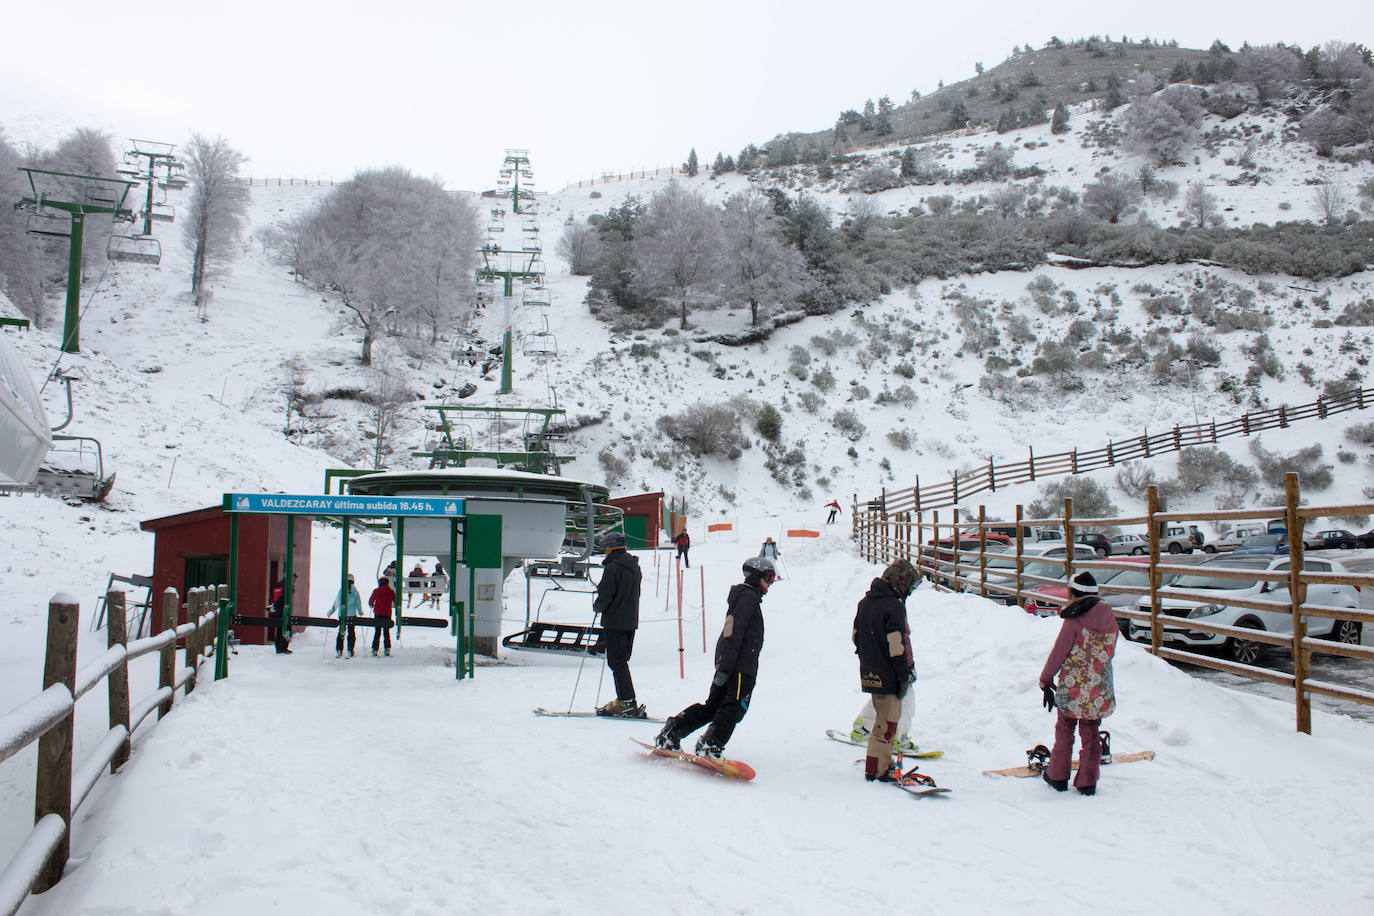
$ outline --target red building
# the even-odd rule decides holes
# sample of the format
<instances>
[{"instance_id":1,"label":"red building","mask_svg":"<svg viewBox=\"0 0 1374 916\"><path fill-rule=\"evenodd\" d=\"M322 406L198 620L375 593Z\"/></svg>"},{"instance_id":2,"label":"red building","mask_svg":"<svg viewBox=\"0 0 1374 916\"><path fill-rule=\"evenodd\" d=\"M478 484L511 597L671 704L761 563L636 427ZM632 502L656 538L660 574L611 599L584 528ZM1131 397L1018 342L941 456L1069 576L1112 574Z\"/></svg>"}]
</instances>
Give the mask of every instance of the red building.
<instances>
[{"instance_id":1,"label":"red building","mask_svg":"<svg viewBox=\"0 0 1374 916\"><path fill-rule=\"evenodd\" d=\"M155 535L152 598L154 609L160 608L161 596L168 587L175 589L183 603L189 588L228 583L230 544L230 520L219 505L144 521L140 528ZM284 575L288 524L295 524L293 569L295 577L292 601L293 615L308 616L311 533L311 518L303 516L240 515L238 528L237 613L246 616L267 616L270 586ZM269 641L265 627L234 627L243 644L263 644ZM185 623L185 608L178 612L178 623ZM156 632L160 630L160 614L156 616Z\"/></svg>"},{"instance_id":2,"label":"red building","mask_svg":"<svg viewBox=\"0 0 1374 916\"><path fill-rule=\"evenodd\" d=\"M657 549L664 493L660 491L609 499L610 504L624 510L624 527L629 549Z\"/></svg>"}]
</instances>

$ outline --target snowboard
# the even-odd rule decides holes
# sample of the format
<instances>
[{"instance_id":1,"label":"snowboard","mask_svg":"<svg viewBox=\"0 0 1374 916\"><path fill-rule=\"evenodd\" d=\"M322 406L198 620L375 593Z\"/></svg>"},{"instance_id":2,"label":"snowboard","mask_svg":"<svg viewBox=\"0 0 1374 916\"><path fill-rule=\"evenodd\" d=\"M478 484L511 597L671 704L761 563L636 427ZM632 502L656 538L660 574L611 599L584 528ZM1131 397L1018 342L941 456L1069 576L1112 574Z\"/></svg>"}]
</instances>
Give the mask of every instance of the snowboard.
<instances>
[{"instance_id":1,"label":"snowboard","mask_svg":"<svg viewBox=\"0 0 1374 916\"><path fill-rule=\"evenodd\" d=\"M650 743L631 737L632 741L650 750L652 756L668 757L706 769L725 777L742 781L752 780L756 774L753 768L741 761L700 756L684 751L676 751L658 747Z\"/></svg>"},{"instance_id":2,"label":"snowboard","mask_svg":"<svg viewBox=\"0 0 1374 916\"><path fill-rule=\"evenodd\" d=\"M551 710L541 707L533 709L535 716L592 718L605 720L663 724L666 720L649 717L602 716L593 711L588 712L580 711L559 711Z\"/></svg>"},{"instance_id":3,"label":"snowboard","mask_svg":"<svg viewBox=\"0 0 1374 916\"><path fill-rule=\"evenodd\" d=\"M1029 765L1009 768L988 770L983 771L984 775L999 776L1006 776L1020 778L1027 778L1040 775L1041 770L1033 770ZM1145 751L1113 754L1110 763L1124 763L1151 760L1156 756L1156 752L1151 750ZM1075 758L1071 766L1071 770L1077 770L1079 766L1079 759ZM1102 765L1106 766L1109 762L1104 760Z\"/></svg>"},{"instance_id":4,"label":"snowboard","mask_svg":"<svg viewBox=\"0 0 1374 916\"><path fill-rule=\"evenodd\" d=\"M826 734L828 738L851 746L866 747L866 742L856 742L851 739L848 733L833 729L827 729ZM944 753L942 750L922 750L918 749L915 753L902 753L902 758L931 759L942 757Z\"/></svg>"},{"instance_id":5,"label":"snowboard","mask_svg":"<svg viewBox=\"0 0 1374 916\"><path fill-rule=\"evenodd\" d=\"M928 775L917 772L918 767L914 766L902 774L900 781L889 783L915 797L924 797L947 794L951 792L950 788L936 786L933 779ZM864 761L856 761L857 764Z\"/></svg>"}]
</instances>

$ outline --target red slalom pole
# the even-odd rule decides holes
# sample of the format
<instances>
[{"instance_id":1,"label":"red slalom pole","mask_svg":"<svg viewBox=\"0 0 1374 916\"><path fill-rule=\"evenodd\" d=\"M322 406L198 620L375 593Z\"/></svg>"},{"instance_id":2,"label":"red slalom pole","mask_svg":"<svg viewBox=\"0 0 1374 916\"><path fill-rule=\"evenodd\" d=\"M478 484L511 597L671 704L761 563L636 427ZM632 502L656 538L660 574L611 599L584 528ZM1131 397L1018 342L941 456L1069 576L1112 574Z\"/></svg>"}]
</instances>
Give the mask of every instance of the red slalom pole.
<instances>
[{"instance_id":1,"label":"red slalom pole","mask_svg":"<svg viewBox=\"0 0 1374 916\"><path fill-rule=\"evenodd\" d=\"M683 630L682 605L682 579L680 566L679 565L677 578L678 610L679 651L680 673L680 679L685 679L685 650Z\"/></svg>"}]
</instances>

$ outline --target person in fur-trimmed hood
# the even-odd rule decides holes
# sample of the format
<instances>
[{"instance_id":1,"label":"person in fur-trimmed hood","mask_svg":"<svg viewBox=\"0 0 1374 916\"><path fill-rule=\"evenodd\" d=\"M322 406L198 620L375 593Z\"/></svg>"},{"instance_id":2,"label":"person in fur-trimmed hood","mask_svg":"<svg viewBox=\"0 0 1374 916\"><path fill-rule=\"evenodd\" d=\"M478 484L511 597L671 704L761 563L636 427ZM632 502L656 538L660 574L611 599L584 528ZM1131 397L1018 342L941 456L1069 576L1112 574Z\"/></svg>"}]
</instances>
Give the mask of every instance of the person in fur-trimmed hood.
<instances>
[{"instance_id":1,"label":"person in fur-trimmed hood","mask_svg":"<svg viewBox=\"0 0 1374 916\"><path fill-rule=\"evenodd\" d=\"M1102 719L1114 713L1115 703L1112 663L1119 630L1111 607L1100 599L1097 583L1089 571L1074 574L1069 586L1070 601L1059 613L1064 622L1039 678L1046 710L1057 710L1054 745L1048 766L1043 775L1044 780L1057 791L1067 791L1076 728L1081 739L1080 764L1074 783L1081 795L1094 795L1098 780L1101 755L1100 725Z\"/></svg>"},{"instance_id":2,"label":"person in fur-trimmed hood","mask_svg":"<svg viewBox=\"0 0 1374 916\"><path fill-rule=\"evenodd\" d=\"M905 602L919 581L917 572L908 560L898 559L873 580L868 591L858 605L852 631L852 639L859 662L861 689L870 695L875 711L874 723L869 735L865 764L865 778L870 781L893 781L899 773L892 757L903 700L914 679L914 662Z\"/></svg>"}]
</instances>

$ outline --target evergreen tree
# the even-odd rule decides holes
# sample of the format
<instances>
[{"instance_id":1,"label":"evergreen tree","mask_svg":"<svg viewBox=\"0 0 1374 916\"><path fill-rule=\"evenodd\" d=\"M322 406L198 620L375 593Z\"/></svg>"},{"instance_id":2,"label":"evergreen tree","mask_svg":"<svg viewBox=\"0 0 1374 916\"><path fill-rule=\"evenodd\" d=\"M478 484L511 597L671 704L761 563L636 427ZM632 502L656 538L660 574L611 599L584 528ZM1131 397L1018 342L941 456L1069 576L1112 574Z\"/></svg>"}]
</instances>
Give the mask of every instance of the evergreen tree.
<instances>
[{"instance_id":1,"label":"evergreen tree","mask_svg":"<svg viewBox=\"0 0 1374 916\"><path fill-rule=\"evenodd\" d=\"M1069 114L1067 108L1064 103L1060 102L1055 107L1051 124L1052 133L1057 134L1061 134L1069 131Z\"/></svg>"},{"instance_id":2,"label":"evergreen tree","mask_svg":"<svg viewBox=\"0 0 1374 916\"><path fill-rule=\"evenodd\" d=\"M948 121L949 127L953 129L963 129L969 126L970 120L968 111L962 101L956 101L951 109Z\"/></svg>"},{"instance_id":3,"label":"evergreen tree","mask_svg":"<svg viewBox=\"0 0 1374 916\"><path fill-rule=\"evenodd\" d=\"M1017 118L1012 109L1008 108L999 116L996 129L1000 133L1005 133L1013 131L1018 127Z\"/></svg>"},{"instance_id":4,"label":"evergreen tree","mask_svg":"<svg viewBox=\"0 0 1374 916\"><path fill-rule=\"evenodd\" d=\"M737 169L741 172L750 172L758 166L760 153L757 147L752 143L745 146L740 152L736 162Z\"/></svg>"},{"instance_id":5,"label":"evergreen tree","mask_svg":"<svg viewBox=\"0 0 1374 916\"><path fill-rule=\"evenodd\" d=\"M684 170L689 177L696 177L699 172L699 162L697 153L694 147L690 151L687 159L684 165Z\"/></svg>"},{"instance_id":6,"label":"evergreen tree","mask_svg":"<svg viewBox=\"0 0 1374 916\"><path fill-rule=\"evenodd\" d=\"M1183 60L1179 60L1170 71L1168 78L1169 83L1176 83L1188 81L1192 78L1192 71L1188 63Z\"/></svg>"}]
</instances>

